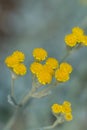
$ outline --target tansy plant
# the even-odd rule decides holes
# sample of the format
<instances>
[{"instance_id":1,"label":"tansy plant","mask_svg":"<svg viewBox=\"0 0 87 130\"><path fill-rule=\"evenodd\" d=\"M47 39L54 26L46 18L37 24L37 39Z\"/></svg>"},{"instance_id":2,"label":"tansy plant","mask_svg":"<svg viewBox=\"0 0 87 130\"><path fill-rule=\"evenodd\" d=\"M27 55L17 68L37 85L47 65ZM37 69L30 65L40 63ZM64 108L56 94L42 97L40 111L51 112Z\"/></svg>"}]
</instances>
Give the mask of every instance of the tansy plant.
<instances>
[{"instance_id":1,"label":"tansy plant","mask_svg":"<svg viewBox=\"0 0 87 130\"><path fill-rule=\"evenodd\" d=\"M53 114L56 118L55 123L54 121L53 125L45 127L43 127L43 130L52 129L57 125L63 123L65 121L71 121L73 119L72 112L71 103L68 101L64 101L63 104L60 104L56 103L51 106L51 109Z\"/></svg>"},{"instance_id":2,"label":"tansy plant","mask_svg":"<svg viewBox=\"0 0 87 130\"><path fill-rule=\"evenodd\" d=\"M12 75L12 80L11 91L11 95L10 95L12 102L13 100L14 105L23 106L25 104L26 104L30 97L40 98L49 94L51 89L58 85L58 83L62 83L68 81L70 78L70 74L72 71L72 67L69 63L65 62L63 62L59 64L59 61L55 58L51 57L47 57L48 55L46 50L42 48L35 48L33 51L33 55L34 59L33 64L32 62L29 68L32 74L33 81L32 84L32 88L30 92L26 95L20 103L18 103L15 101L14 92L14 86L13 82L18 76L22 76L26 74L26 67L23 63L23 62L25 58L25 54L24 56L23 52L17 51L14 52L9 56L5 59L5 64L6 62L7 67L9 67ZM40 91L37 90L42 86L44 86L44 89ZM50 86L45 86L48 85Z\"/></svg>"},{"instance_id":3,"label":"tansy plant","mask_svg":"<svg viewBox=\"0 0 87 130\"><path fill-rule=\"evenodd\" d=\"M5 59L5 63L6 65L10 70L12 78L11 87L11 93L9 97L9 102L18 108L25 105L29 100L31 98L40 98L48 95L51 94L51 90L53 89L60 84L65 82L69 80L72 72L73 68L69 63L65 62L65 59L70 55L73 50L76 50L83 46L87 46L87 37L84 33L84 30L79 27L73 27L72 30L71 34L66 35L64 40L65 40L66 45L67 49L67 53L61 61L59 63L59 60L53 57L50 57L45 49L41 48L35 48L32 53L34 61L33 59L33 61L29 67L30 72L31 70L32 78L32 84L31 91L28 92L23 98L20 102L18 102L15 100L14 91L14 80L16 80L16 78L22 76L26 74L27 70L26 66L24 65L25 55L23 52L16 50L18 51L15 51L9 56ZM53 104L51 108L52 110L53 115L56 117L56 120L52 126L45 127L42 129L49 129L53 128L58 124L64 122L65 120L68 121L72 120L72 114L71 103L67 101L63 101L65 102L61 105L57 104L58 103ZM42 89L39 88L43 87L42 88Z\"/></svg>"}]
</instances>

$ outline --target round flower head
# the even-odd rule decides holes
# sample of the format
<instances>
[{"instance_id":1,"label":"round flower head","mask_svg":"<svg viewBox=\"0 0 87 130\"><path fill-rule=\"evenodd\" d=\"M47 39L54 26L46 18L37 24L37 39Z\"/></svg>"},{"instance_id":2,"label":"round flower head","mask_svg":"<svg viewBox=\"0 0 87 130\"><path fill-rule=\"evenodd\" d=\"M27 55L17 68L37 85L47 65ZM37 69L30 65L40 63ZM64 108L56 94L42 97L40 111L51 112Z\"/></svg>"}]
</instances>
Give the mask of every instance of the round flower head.
<instances>
[{"instance_id":1,"label":"round flower head","mask_svg":"<svg viewBox=\"0 0 87 130\"><path fill-rule=\"evenodd\" d=\"M47 84L51 83L52 78L51 74L50 74L47 72L43 70L39 72L37 76L39 82L44 85Z\"/></svg>"},{"instance_id":2,"label":"round flower head","mask_svg":"<svg viewBox=\"0 0 87 130\"><path fill-rule=\"evenodd\" d=\"M65 113L70 113L72 110L70 106L66 105L63 104L62 106L64 114Z\"/></svg>"},{"instance_id":3,"label":"round flower head","mask_svg":"<svg viewBox=\"0 0 87 130\"><path fill-rule=\"evenodd\" d=\"M71 73L72 71L72 66L69 64L65 62L64 62L60 64L60 69L61 69L65 71L67 72L65 73Z\"/></svg>"},{"instance_id":4,"label":"round flower head","mask_svg":"<svg viewBox=\"0 0 87 130\"><path fill-rule=\"evenodd\" d=\"M69 80L69 74L64 71L60 69L57 69L55 72L55 78L58 80L56 81L65 82Z\"/></svg>"},{"instance_id":5,"label":"round flower head","mask_svg":"<svg viewBox=\"0 0 87 130\"><path fill-rule=\"evenodd\" d=\"M53 113L57 114L61 112L62 110L62 106L58 104L53 104L51 108Z\"/></svg>"},{"instance_id":6,"label":"round flower head","mask_svg":"<svg viewBox=\"0 0 87 130\"><path fill-rule=\"evenodd\" d=\"M33 51L33 58L34 56L35 60L42 61L46 59L47 55L47 53L45 49L41 48L35 48Z\"/></svg>"},{"instance_id":7,"label":"round flower head","mask_svg":"<svg viewBox=\"0 0 87 130\"><path fill-rule=\"evenodd\" d=\"M8 67L12 68L17 64L19 63L18 59L12 56L8 56L5 60L5 63Z\"/></svg>"},{"instance_id":8,"label":"round flower head","mask_svg":"<svg viewBox=\"0 0 87 130\"><path fill-rule=\"evenodd\" d=\"M84 30L79 27L75 27L73 28L72 29L72 33L78 36L79 35L83 35L84 34Z\"/></svg>"},{"instance_id":9,"label":"round flower head","mask_svg":"<svg viewBox=\"0 0 87 130\"><path fill-rule=\"evenodd\" d=\"M46 63L50 68L55 69L58 67L58 60L54 58L51 57L47 59Z\"/></svg>"},{"instance_id":10,"label":"round flower head","mask_svg":"<svg viewBox=\"0 0 87 130\"><path fill-rule=\"evenodd\" d=\"M26 73L26 66L25 65L20 63L20 64L15 65L13 69L13 72L18 75L25 75Z\"/></svg>"},{"instance_id":11,"label":"round flower head","mask_svg":"<svg viewBox=\"0 0 87 130\"><path fill-rule=\"evenodd\" d=\"M30 69L33 74L38 74L43 68L42 64L41 64L37 62L33 62L30 66Z\"/></svg>"},{"instance_id":12,"label":"round flower head","mask_svg":"<svg viewBox=\"0 0 87 130\"><path fill-rule=\"evenodd\" d=\"M14 52L13 52L12 56L18 59L19 62L23 62L25 58L24 52L23 54L21 51L16 51Z\"/></svg>"},{"instance_id":13,"label":"round flower head","mask_svg":"<svg viewBox=\"0 0 87 130\"><path fill-rule=\"evenodd\" d=\"M71 46L69 47L74 47L77 43L77 37L73 34L69 34L65 36L65 41L66 45Z\"/></svg>"},{"instance_id":14,"label":"round flower head","mask_svg":"<svg viewBox=\"0 0 87 130\"><path fill-rule=\"evenodd\" d=\"M71 113L66 113L64 117L65 117L66 121L71 121L73 118Z\"/></svg>"}]
</instances>

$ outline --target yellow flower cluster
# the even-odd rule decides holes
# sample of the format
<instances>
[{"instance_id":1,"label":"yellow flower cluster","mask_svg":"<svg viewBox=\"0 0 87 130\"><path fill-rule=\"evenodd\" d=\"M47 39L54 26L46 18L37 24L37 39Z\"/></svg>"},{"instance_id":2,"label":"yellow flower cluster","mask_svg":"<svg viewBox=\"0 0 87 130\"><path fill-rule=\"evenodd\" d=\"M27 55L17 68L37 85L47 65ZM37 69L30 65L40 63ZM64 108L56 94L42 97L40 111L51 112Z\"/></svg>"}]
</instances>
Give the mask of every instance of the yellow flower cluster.
<instances>
[{"instance_id":1,"label":"yellow flower cluster","mask_svg":"<svg viewBox=\"0 0 87 130\"><path fill-rule=\"evenodd\" d=\"M84 30L79 27L75 27L73 28L72 29L72 33L65 36L65 41L66 45L71 46L69 47L74 47L75 46L79 43L82 45L87 46L87 35L84 34Z\"/></svg>"},{"instance_id":2,"label":"yellow flower cluster","mask_svg":"<svg viewBox=\"0 0 87 130\"><path fill-rule=\"evenodd\" d=\"M8 56L5 60L5 65L6 63L7 67L11 68L15 74L19 75L23 75L26 74L26 67L22 62L24 61L25 57L24 53L23 53L20 51L16 51L11 54L13 55Z\"/></svg>"},{"instance_id":3,"label":"yellow flower cluster","mask_svg":"<svg viewBox=\"0 0 87 130\"><path fill-rule=\"evenodd\" d=\"M46 60L44 64L40 63L40 61L42 61L46 59L47 55L47 51L45 49L39 48L35 48L33 51L33 57L35 58L35 62L34 62L30 65L30 69L33 74L35 74L39 82L44 85L47 84L51 83L52 79L53 74L54 76L54 71L58 66L58 60L52 57L50 57Z\"/></svg>"},{"instance_id":4,"label":"yellow flower cluster","mask_svg":"<svg viewBox=\"0 0 87 130\"><path fill-rule=\"evenodd\" d=\"M46 50L45 50L41 48L35 48L33 51L33 56L36 58L35 61L30 65L30 69L33 74L35 74L39 82L44 85L47 84L51 83L53 75L55 77L57 81L61 82L65 82L65 81L69 80L70 77L69 76L72 71L72 66L66 62L61 63L59 67L59 63L57 59L52 57L48 57L43 65L40 61L42 61L42 59L45 60L44 58L41 57L45 57L46 59L47 54L46 56L47 53ZM37 55L37 56L35 55L36 53ZM38 59L40 60L36 61ZM43 55L40 55L41 54Z\"/></svg>"},{"instance_id":5,"label":"yellow flower cluster","mask_svg":"<svg viewBox=\"0 0 87 130\"><path fill-rule=\"evenodd\" d=\"M65 62L61 63L59 68L55 71L55 78L60 82L65 82L69 80L70 76L69 76L72 71L72 66L69 64Z\"/></svg>"},{"instance_id":6,"label":"yellow flower cluster","mask_svg":"<svg viewBox=\"0 0 87 130\"><path fill-rule=\"evenodd\" d=\"M51 108L54 115L57 114L55 115L62 114L63 115L65 120L69 121L72 120L73 116L72 118L72 114L71 103L68 101L64 101L62 105L55 103L57 104L53 104Z\"/></svg>"}]
</instances>

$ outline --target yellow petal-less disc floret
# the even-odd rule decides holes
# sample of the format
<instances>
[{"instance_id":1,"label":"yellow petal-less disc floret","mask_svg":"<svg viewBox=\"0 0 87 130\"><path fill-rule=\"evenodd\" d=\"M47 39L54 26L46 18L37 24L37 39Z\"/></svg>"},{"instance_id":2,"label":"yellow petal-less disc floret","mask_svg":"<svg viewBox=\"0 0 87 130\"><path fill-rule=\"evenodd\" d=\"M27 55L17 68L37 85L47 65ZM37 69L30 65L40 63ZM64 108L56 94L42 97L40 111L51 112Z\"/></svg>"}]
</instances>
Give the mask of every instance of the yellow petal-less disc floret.
<instances>
[{"instance_id":1,"label":"yellow petal-less disc floret","mask_svg":"<svg viewBox=\"0 0 87 130\"><path fill-rule=\"evenodd\" d=\"M20 64L15 65L13 69L13 72L18 75L25 75L26 73L26 66L24 64L18 63Z\"/></svg>"},{"instance_id":2,"label":"yellow petal-less disc floret","mask_svg":"<svg viewBox=\"0 0 87 130\"><path fill-rule=\"evenodd\" d=\"M84 34L84 30L79 27L73 27L72 29L72 33L76 35L76 36L83 35Z\"/></svg>"},{"instance_id":3,"label":"yellow petal-less disc floret","mask_svg":"<svg viewBox=\"0 0 87 130\"><path fill-rule=\"evenodd\" d=\"M67 35L66 35L64 40L65 40L66 45L71 46L69 47L74 47L77 43L77 37L73 34L69 34Z\"/></svg>"},{"instance_id":4,"label":"yellow petal-less disc floret","mask_svg":"<svg viewBox=\"0 0 87 130\"><path fill-rule=\"evenodd\" d=\"M19 62L23 62L25 58L25 56L23 52L19 51L14 51L12 55L13 57L17 58Z\"/></svg>"},{"instance_id":5,"label":"yellow petal-less disc floret","mask_svg":"<svg viewBox=\"0 0 87 130\"><path fill-rule=\"evenodd\" d=\"M37 75L43 68L42 64L41 64L37 62L33 62L30 66L30 69L32 73Z\"/></svg>"},{"instance_id":6,"label":"yellow petal-less disc floret","mask_svg":"<svg viewBox=\"0 0 87 130\"><path fill-rule=\"evenodd\" d=\"M53 69L59 68L58 67L58 60L56 58L50 57L49 57L46 62L47 65Z\"/></svg>"},{"instance_id":7,"label":"yellow petal-less disc floret","mask_svg":"<svg viewBox=\"0 0 87 130\"><path fill-rule=\"evenodd\" d=\"M71 113L66 113L64 117L65 117L66 121L70 121L74 118L73 117Z\"/></svg>"},{"instance_id":8,"label":"yellow petal-less disc floret","mask_svg":"<svg viewBox=\"0 0 87 130\"><path fill-rule=\"evenodd\" d=\"M64 71L60 69L57 69L55 72L55 76L56 80L61 82L65 82L69 80L69 74Z\"/></svg>"},{"instance_id":9,"label":"yellow petal-less disc floret","mask_svg":"<svg viewBox=\"0 0 87 130\"><path fill-rule=\"evenodd\" d=\"M41 48L35 48L33 51L33 58L34 56L35 60L42 61L46 59L47 55L47 51L45 49Z\"/></svg>"},{"instance_id":10,"label":"yellow petal-less disc floret","mask_svg":"<svg viewBox=\"0 0 87 130\"><path fill-rule=\"evenodd\" d=\"M53 113L56 114L60 113L62 110L62 106L58 104L53 104L51 108Z\"/></svg>"},{"instance_id":11,"label":"yellow petal-less disc floret","mask_svg":"<svg viewBox=\"0 0 87 130\"><path fill-rule=\"evenodd\" d=\"M52 77L50 73L46 71L43 70L39 72L37 76L39 82L44 85L47 84L51 83L52 79Z\"/></svg>"},{"instance_id":12,"label":"yellow petal-less disc floret","mask_svg":"<svg viewBox=\"0 0 87 130\"><path fill-rule=\"evenodd\" d=\"M64 62L60 64L60 69L64 70L65 71L67 72L65 73L71 73L72 71L72 66L66 62Z\"/></svg>"},{"instance_id":13,"label":"yellow petal-less disc floret","mask_svg":"<svg viewBox=\"0 0 87 130\"><path fill-rule=\"evenodd\" d=\"M5 60L5 64L10 68L12 68L17 64L19 63L18 59L12 56L8 56Z\"/></svg>"}]
</instances>

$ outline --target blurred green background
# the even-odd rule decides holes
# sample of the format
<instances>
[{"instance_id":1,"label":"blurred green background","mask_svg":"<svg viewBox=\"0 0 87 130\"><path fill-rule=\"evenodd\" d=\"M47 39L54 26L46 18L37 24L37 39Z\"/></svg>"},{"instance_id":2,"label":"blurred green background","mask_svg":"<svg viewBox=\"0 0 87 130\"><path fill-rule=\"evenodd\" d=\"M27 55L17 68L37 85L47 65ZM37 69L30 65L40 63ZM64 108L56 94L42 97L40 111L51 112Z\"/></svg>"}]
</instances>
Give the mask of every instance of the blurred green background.
<instances>
[{"instance_id":1,"label":"blurred green background","mask_svg":"<svg viewBox=\"0 0 87 130\"><path fill-rule=\"evenodd\" d=\"M87 35L87 0L0 0L0 130L4 130L7 123L11 118L15 112L15 108L8 103L7 98L10 92L10 72L6 67L3 60L15 50L20 50L24 52L26 56L25 64L29 67L29 66L33 60L32 54L32 50L36 47L41 47L47 50L49 55L56 58L60 61L63 56L65 55L66 51L64 40L65 35L71 32L72 27L78 26L84 29ZM63 130L87 130L87 47L83 47L65 60L72 64L73 68L73 72L70 80L66 83L60 85L52 91L52 94L46 97L39 99L33 99L29 105L21 116L16 122L11 130L34 130L41 127L49 125L53 123L55 119L51 112L51 105L54 103L58 103L62 104L63 100L68 100L72 103L73 115L73 119L71 122L67 122L53 129L56 130L58 129ZM15 87L16 99L18 100L24 95L25 95L27 91L31 89L31 75L29 68L28 72L25 77L18 78L15 83Z\"/></svg>"}]
</instances>

